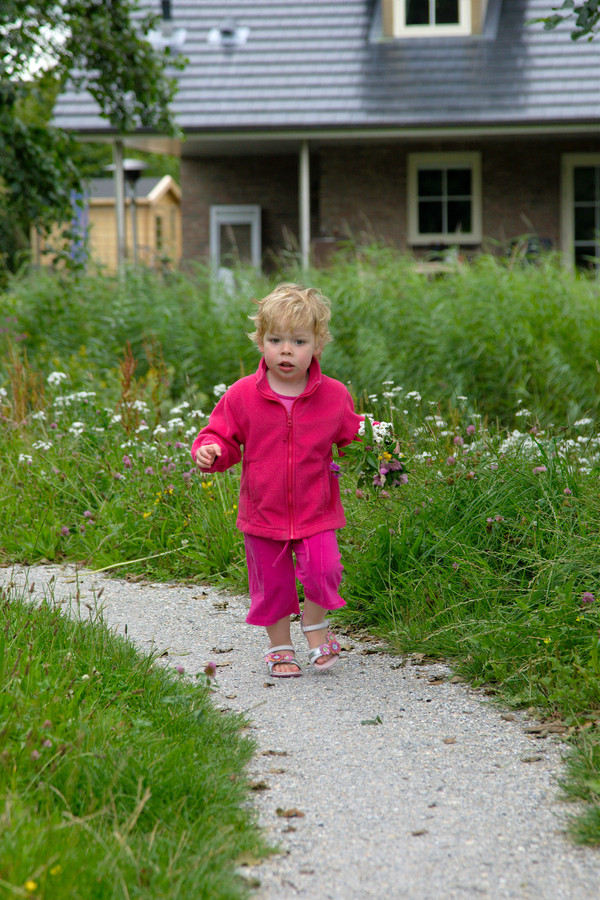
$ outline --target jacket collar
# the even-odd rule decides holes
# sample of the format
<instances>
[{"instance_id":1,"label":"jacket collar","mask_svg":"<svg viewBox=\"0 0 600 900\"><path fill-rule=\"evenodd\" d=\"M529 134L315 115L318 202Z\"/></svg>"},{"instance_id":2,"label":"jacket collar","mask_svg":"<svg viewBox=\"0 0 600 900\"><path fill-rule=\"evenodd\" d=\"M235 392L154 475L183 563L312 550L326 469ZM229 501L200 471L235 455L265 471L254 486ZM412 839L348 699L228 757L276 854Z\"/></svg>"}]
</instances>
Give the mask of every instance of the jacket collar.
<instances>
[{"instance_id":1,"label":"jacket collar","mask_svg":"<svg viewBox=\"0 0 600 900\"><path fill-rule=\"evenodd\" d=\"M320 384L322 380L322 375L319 361L313 356L308 372L308 380L305 388L300 397L306 396L314 391ZM261 357L258 369L256 373L256 385L258 390L266 396L274 397L276 396L269 383L267 377L267 369L264 357Z\"/></svg>"}]
</instances>

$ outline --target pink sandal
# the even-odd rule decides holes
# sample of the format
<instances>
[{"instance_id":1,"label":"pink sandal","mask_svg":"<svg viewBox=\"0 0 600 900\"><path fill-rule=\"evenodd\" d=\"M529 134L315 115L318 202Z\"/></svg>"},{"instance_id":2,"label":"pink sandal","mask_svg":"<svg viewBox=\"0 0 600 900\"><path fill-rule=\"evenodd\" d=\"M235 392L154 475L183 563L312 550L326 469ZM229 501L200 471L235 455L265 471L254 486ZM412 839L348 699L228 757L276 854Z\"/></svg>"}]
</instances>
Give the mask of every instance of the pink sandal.
<instances>
[{"instance_id":1,"label":"pink sandal","mask_svg":"<svg viewBox=\"0 0 600 900\"><path fill-rule=\"evenodd\" d=\"M301 625L303 633L319 630L326 630L326 642L316 648L309 651L308 659L310 664L318 671L325 671L333 667L338 661L341 648L340 644L336 637L328 628L330 623L326 618L323 622L313 625ZM324 663L318 664L315 661L321 657L329 657Z\"/></svg>"},{"instance_id":2,"label":"pink sandal","mask_svg":"<svg viewBox=\"0 0 600 900\"><path fill-rule=\"evenodd\" d=\"M297 677L303 674L295 655L294 647L290 645L280 645L275 647L270 647L264 658L268 668L268 674L273 677ZM282 663L288 663L296 665L298 667L297 671L274 671L274 667Z\"/></svg>"}]
</instances>

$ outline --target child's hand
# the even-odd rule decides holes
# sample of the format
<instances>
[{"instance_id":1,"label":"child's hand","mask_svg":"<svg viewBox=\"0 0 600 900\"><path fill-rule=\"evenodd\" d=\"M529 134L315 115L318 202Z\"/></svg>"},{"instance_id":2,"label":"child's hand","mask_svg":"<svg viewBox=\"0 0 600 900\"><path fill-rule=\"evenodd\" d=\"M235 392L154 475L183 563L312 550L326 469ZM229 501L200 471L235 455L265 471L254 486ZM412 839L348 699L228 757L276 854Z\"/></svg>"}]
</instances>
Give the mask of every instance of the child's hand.
<instances>
[{"instance_id":1,"label":"child's hand","mask_svg":"<svg viewBox=\"0 0 600 900\"><path fill-rule=\"evenodd\" d=\"M201 469L210 469L216 458L221 456L222 452L220 445L215 443L203 445L196 451L195 458L197 466Z\"/></svg>"}]
</instances>

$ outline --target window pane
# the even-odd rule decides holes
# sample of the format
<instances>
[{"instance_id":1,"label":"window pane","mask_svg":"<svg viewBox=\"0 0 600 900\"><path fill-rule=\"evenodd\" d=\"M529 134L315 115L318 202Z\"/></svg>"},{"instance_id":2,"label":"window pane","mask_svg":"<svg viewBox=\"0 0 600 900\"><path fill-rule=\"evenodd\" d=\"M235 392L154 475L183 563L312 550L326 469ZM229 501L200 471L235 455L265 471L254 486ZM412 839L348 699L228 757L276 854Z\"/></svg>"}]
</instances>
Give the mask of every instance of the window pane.
<instances>
[{"instance_id":1,"label":"window pane","mask_svg":"<svg viewBox=\"0 0 600 900\"><path fill-rule=\"evenodd\" d=\"M435 5L436 24L440 25L445 24L459 24L459 4L458 0L436 0Z\"/></svg>"},{"instance_id":2,"label":"window pane","mask_svg":"<svg viewBox=\"0 0 600 900\"><path fill-rule=\"evenodd\" d=\"M251 226L248 224L224 224L220 226L220 266L230 266L238 262L250 263L252 259L251 252Z\"/></svg>"},{"instance_id":3,"label":"window pane","mask_svg":"<svg viewBox=\"0 0 600 900\"><path fill-rule=\"evenodd\" d=\"M464 233L470 233L472 229L471 222L471 204L470 200L449 200L447 205L448 223L448 233L454 233L458 231Z\"/></svg>"},{"instance_id":4,"label":"window pane","mask_svg":"<svg viewBox=\"0 0 600 900\"><path fill-rule=\"evenodd\" d=\"M471 169L449 169L447 173L447 191L449 196L471 196Z\"/></svg>"},{"instance_id":5,"label":"window pane","mask_svg":"<svg viewBox=\"0 0 600 900\"><path fill-rule=\"evenodd\" d=\"M599 263L598 255L599 253L599 247L593 244L588 245L575 246L575 263L578 268L597 268Z\"/></svg>"},{"instance_id":6,"label":"window pane","mask_svg":"<svg viewBox=\"0 0 600 900\"><path fill-rule=\"evenodd\" d=\"M595 232L597 228L596 215L596 209L592 206L581 206L574 209L574 236L576 241L594 240Z\"/></svg>"},{"instance_id":7,"label":"window pane","mask_svg":"<svg viewBox=\"0 0 600 900\"><path fill-rule=\"evenodd\" d=\"M429 169L421 169L418 173L418 193L419 197L440 197L443 192L443 173L441 170Z\"/></svg>"},{"instance_id":8,"label":"window pane","mask_svg":"<svg viewBox=\"0 0 600 900\"><path fill-rule=\"evenodd\" d=\"M576 202L596 199L596 167L576 167L574 170L574 198Z\"/></svg>"},{"instance_id":9,"label":"window pane","mask_svg":"<svg viewBox=\"0 0 600 900\"><path fill-rule=\"evenodd\" d=\"M425 25L429 24L429 0L406 0L406 25Z\"/></svg>"},{"instance_id":10,"label":"window pane","mask_svg":"<svg viewBox=\"0 0 600 900\"><path fill-rule=\"evenodd\" d=\"M443 232L443 209L441 201L419 201L419 214L418 230L420 234L438 234Z\"/></svg>"}]
</instances>

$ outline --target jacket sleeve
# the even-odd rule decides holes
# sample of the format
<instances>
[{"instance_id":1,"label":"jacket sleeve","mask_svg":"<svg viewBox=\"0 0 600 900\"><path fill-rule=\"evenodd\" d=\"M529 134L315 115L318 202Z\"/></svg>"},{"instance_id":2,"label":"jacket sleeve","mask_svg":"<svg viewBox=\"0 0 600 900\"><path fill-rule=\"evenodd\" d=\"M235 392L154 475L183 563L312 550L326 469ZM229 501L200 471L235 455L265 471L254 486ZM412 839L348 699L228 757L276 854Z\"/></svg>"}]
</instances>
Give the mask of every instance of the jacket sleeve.
<instances>
[{"instance_id":1,"label":"jacket sleeve","mask_svg":"<svg viewBox=\"0 0 600 900\"><path fill-rule=\"evenodd\" d=\"M354 404L350 393L346 390L345 405L344 410L341 418L339 430L334 442L339 447L343 447L349 444L357 438L360 426L363 420L363 416L358 415L354 409Z\"/></svg>"},{"instance_id":2,"label":"jacket sleeve","mask_svg":"<svg viewBox=\"0 0 600 900\"><path fill-rule=\"evenodd\" d=\"M242 457L241 447L244 443L245 438L235 416L234 401L228 390L219 401L210 416L208 424L201 430L192 445L191 452L192 457L195 461L197 450L203 445L213 443L219 444L222 452L210 468L202 471L213 472L218 472L226 470L240 461Z\"/></svg>"}]
</instances>

